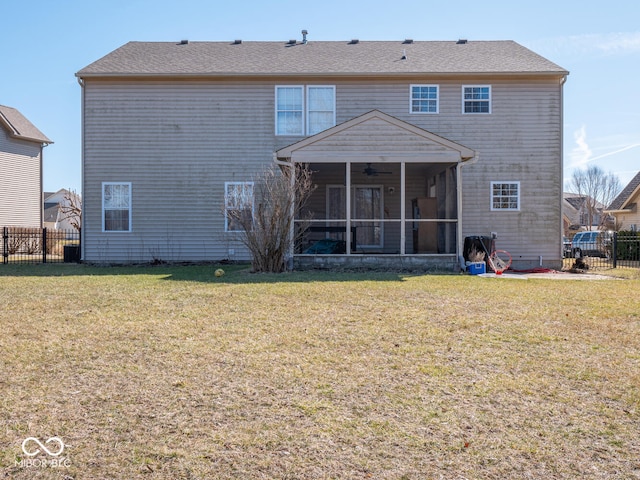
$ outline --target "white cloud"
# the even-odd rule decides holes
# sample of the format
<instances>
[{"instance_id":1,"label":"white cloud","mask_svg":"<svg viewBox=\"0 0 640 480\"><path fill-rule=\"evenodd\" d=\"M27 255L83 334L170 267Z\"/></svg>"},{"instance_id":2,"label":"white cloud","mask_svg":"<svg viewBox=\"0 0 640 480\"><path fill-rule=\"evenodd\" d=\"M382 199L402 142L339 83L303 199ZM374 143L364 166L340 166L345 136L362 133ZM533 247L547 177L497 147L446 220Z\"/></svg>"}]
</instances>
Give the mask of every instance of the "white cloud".
<instances>
[{"instance_id":1,"label":"white cloud","mask_svg":"<svg viewBox=\"0 0 640 480\"><path fill-rule=\"evenodd\" d=\"M597 160L621 153L628 150L638 147L640 147L640 143L635 143L637 144L631 144L613 151L590 158L588 161L592 161Z\"/></svg>"},{"instance_id":2,"label":"white cloud","mask_svg":"<svg viewBox=\"0 0 640 480\"><path fill-rule=\"evenodd\" d=\"M570 157L571 162L570 167L574 168L576 167L580 167L587 164L591 160L592 152L587 142L586 128L584 125L574 132L575 145L571 152Z\"/></svg>"},{"instance_id":3,"label":"white cloud","mask_svg":"<svg viewBox=\"0 0 640 480\"><path fill-rule=\"evenodd\" d=\"M562 37L540 39L529 43L529 45L534 51L549 52L566 55L589 55L600 54L606 56L640 53L640 32L615 32L613 33L606 33L575 35Z\"/></svg>"}]
</instances>

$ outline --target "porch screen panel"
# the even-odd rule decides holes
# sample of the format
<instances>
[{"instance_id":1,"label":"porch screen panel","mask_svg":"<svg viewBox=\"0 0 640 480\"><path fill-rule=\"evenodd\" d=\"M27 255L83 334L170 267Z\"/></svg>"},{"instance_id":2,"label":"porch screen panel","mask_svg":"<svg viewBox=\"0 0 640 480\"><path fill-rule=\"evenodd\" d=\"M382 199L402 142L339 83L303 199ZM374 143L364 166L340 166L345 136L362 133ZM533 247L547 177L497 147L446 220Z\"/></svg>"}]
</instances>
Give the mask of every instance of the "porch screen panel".
<instances>
[{"instance_id":1,"label":"porch screen panel","mask_svg":"<svg viewBox=\"0 0 640 480\"><path fill-rule=\"evenodd\" d=\"M338 222L330 222L329 226L337 226L346 227L346 208L345 187L341 186L329 186L327 196L328 194L327 219L341 220ZM329 238L346 241L346 236L344 233L336 232L331 232L326 235Z\"/></svg>"},{"instance_id":2,"label":"porch screen panel","mask_svg":"<svg viewBox=\"0 0 640 480\"><path fill-rule=\"evenodd\" d=\"M354 219L363 220L376 220L382 218L382 192L380 187L355 187L353 207L354 211ZM369 246L382 247L382 227L381 222L369 221L356 221L358 243L365 246Z\"/></svg>"}]
</instances>

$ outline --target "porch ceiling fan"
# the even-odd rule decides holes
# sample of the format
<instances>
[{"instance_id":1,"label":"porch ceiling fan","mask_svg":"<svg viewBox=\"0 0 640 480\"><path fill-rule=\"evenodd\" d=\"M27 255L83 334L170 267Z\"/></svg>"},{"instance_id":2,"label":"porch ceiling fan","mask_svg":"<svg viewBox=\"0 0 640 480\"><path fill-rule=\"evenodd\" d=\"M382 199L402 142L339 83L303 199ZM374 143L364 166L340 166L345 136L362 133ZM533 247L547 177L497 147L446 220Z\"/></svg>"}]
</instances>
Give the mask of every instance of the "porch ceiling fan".
<instances>
[{"instance_id":1,"label":"porch ceiling fan","mask_svg":"<svg viewBox=\"0 0 640 480\"><path fill-rule=\"evenodd\" d=\"M388 171L380 171L375 168L371 167L371 163L367 163L367 164L366 168L362 171L362 173L367 175L368 176L376 176L379 174L392 174L392 172Z\"/></svg>"}]
</instances>

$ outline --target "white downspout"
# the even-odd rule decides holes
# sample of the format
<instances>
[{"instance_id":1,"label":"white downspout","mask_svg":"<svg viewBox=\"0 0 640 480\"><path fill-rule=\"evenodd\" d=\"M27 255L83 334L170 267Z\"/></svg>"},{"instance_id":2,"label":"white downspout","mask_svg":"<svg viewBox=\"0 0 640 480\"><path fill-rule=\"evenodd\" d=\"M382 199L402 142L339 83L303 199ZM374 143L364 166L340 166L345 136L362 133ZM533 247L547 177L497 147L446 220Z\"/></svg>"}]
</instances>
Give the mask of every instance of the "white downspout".
<instances>
[{"instance_id":1,"label":"white downspout","mask_svg":"<svg viewBox=\"0 0 640 480\"><path fill-rule=\"evenodd\" d=\"M85 180L84 176L85 154L85 82L81 77L77 77L77 81L81 88L81 181L80 194L82 199L86 198L84 192ZM80 245L80 259L82 262L85 258L85 243L84 239L86 230L85 227L85 222L86 216L83 211L81 216ZM83 210L86 205L82 205Z\"/></svg>"},{"instance_id":2,"label":"white downspout","mask_svg":"<svg viewBox=\"0 0 640 480\"><path fill-rule=\"evenodd\" d=\"M289 214L291 219L289 230L289 243L285 257L285 268L289 271L293 271L293 261L295 249L295 173L295 165L292 159L285 161L278 159L277 155L274 151L273 156L273 161L276 165L289 168L290 172L291 192L294 197L291 202Z\"/></svg>"},{"instance_id":3,"label":"white downspout","mask_svg":"<svg viewBox=\"0 0 640 480\"><path fill-rule=\"evenodd\" d=\"M461 266L464 264L463 257L463 243L464 241L462 233L463 205L462 197L462 165L472 165L478 162L479 158L479 154L475 151L475 156L463 163L462 161L457 164L456 168L457 200L457 246L458 260Z\"/></svg>"},{"instance_id":4,"label":"white downspout","mask_svg":"<svg viewBox=\"0 0 640 480\"><path fill-rule=\"evenodd\" d=\"M290 236L289 249L285 258L285 268L289 271L293 271L293 258L295 246L295 201L296 203L295 192L296 173L295 166L292 160L290 164L290 178L291 196L290 211L289 213L291 221L289 234Z\"/></svg>"},{"instance_id":5,"label":"white downspout","mask_svg":"<svg viewBox=\"0 0 640 480\"><path fill-rule=\"evenodd\" d=\"M563 124L564 120L564 106L563 93L564 85L567 81L567 77L563 76L560 83L560 137L559 135L560 141L560 183L561 188L560 203L560 216L559 214L560 230L561 235L559 239L560 243L560 248L559 257L562 262L563 254L563 248L562 239L564 235L562 208L563 210L564 174L564 157L563 153L564 145L563 134L564 136L564 128Z\"/></svg>"}]
</instances>

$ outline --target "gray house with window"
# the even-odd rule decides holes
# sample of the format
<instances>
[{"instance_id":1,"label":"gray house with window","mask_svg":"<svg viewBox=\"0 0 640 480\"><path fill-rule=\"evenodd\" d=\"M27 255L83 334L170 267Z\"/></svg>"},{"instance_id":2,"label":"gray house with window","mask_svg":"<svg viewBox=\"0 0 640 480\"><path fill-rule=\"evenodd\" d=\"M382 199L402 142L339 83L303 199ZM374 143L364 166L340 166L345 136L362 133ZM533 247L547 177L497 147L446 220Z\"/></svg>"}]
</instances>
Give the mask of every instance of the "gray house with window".
<instances>
[{"instance_id":1,"label":"gray house with window","mask_svg":"<svg viewBox=\"0 0 640 480\"><path fill-rule=\"evenodd\" d=\"M367 265L457 266L466 237L497 235L497 246L511 253L516 267L560 266L562 255L562 90L568 71L512 41L373 41L317 42L304 40L281 42L130 42L77 72L82 88L84 234L83 259L93 262L200 261L249 259L229 211L256 209L259 173L274 163L283 168L302 165L310 167L316 188L306 206L313 219L301 241L291 247L296 266ZM318 242L334 246L320 252Z\"/></svg>"},{"instance_id":2,"label":"gray house with window","mask_svg":"<svg viewBox=\"0 0 640 480\"><path fill-rule=\"evenodd\" d=\"M54 142L48 138L18 110L9 106L0 105L0 226L27 227L42 228L43 222L42 165L44 147Z\"/></svg>"}]
</instances>

